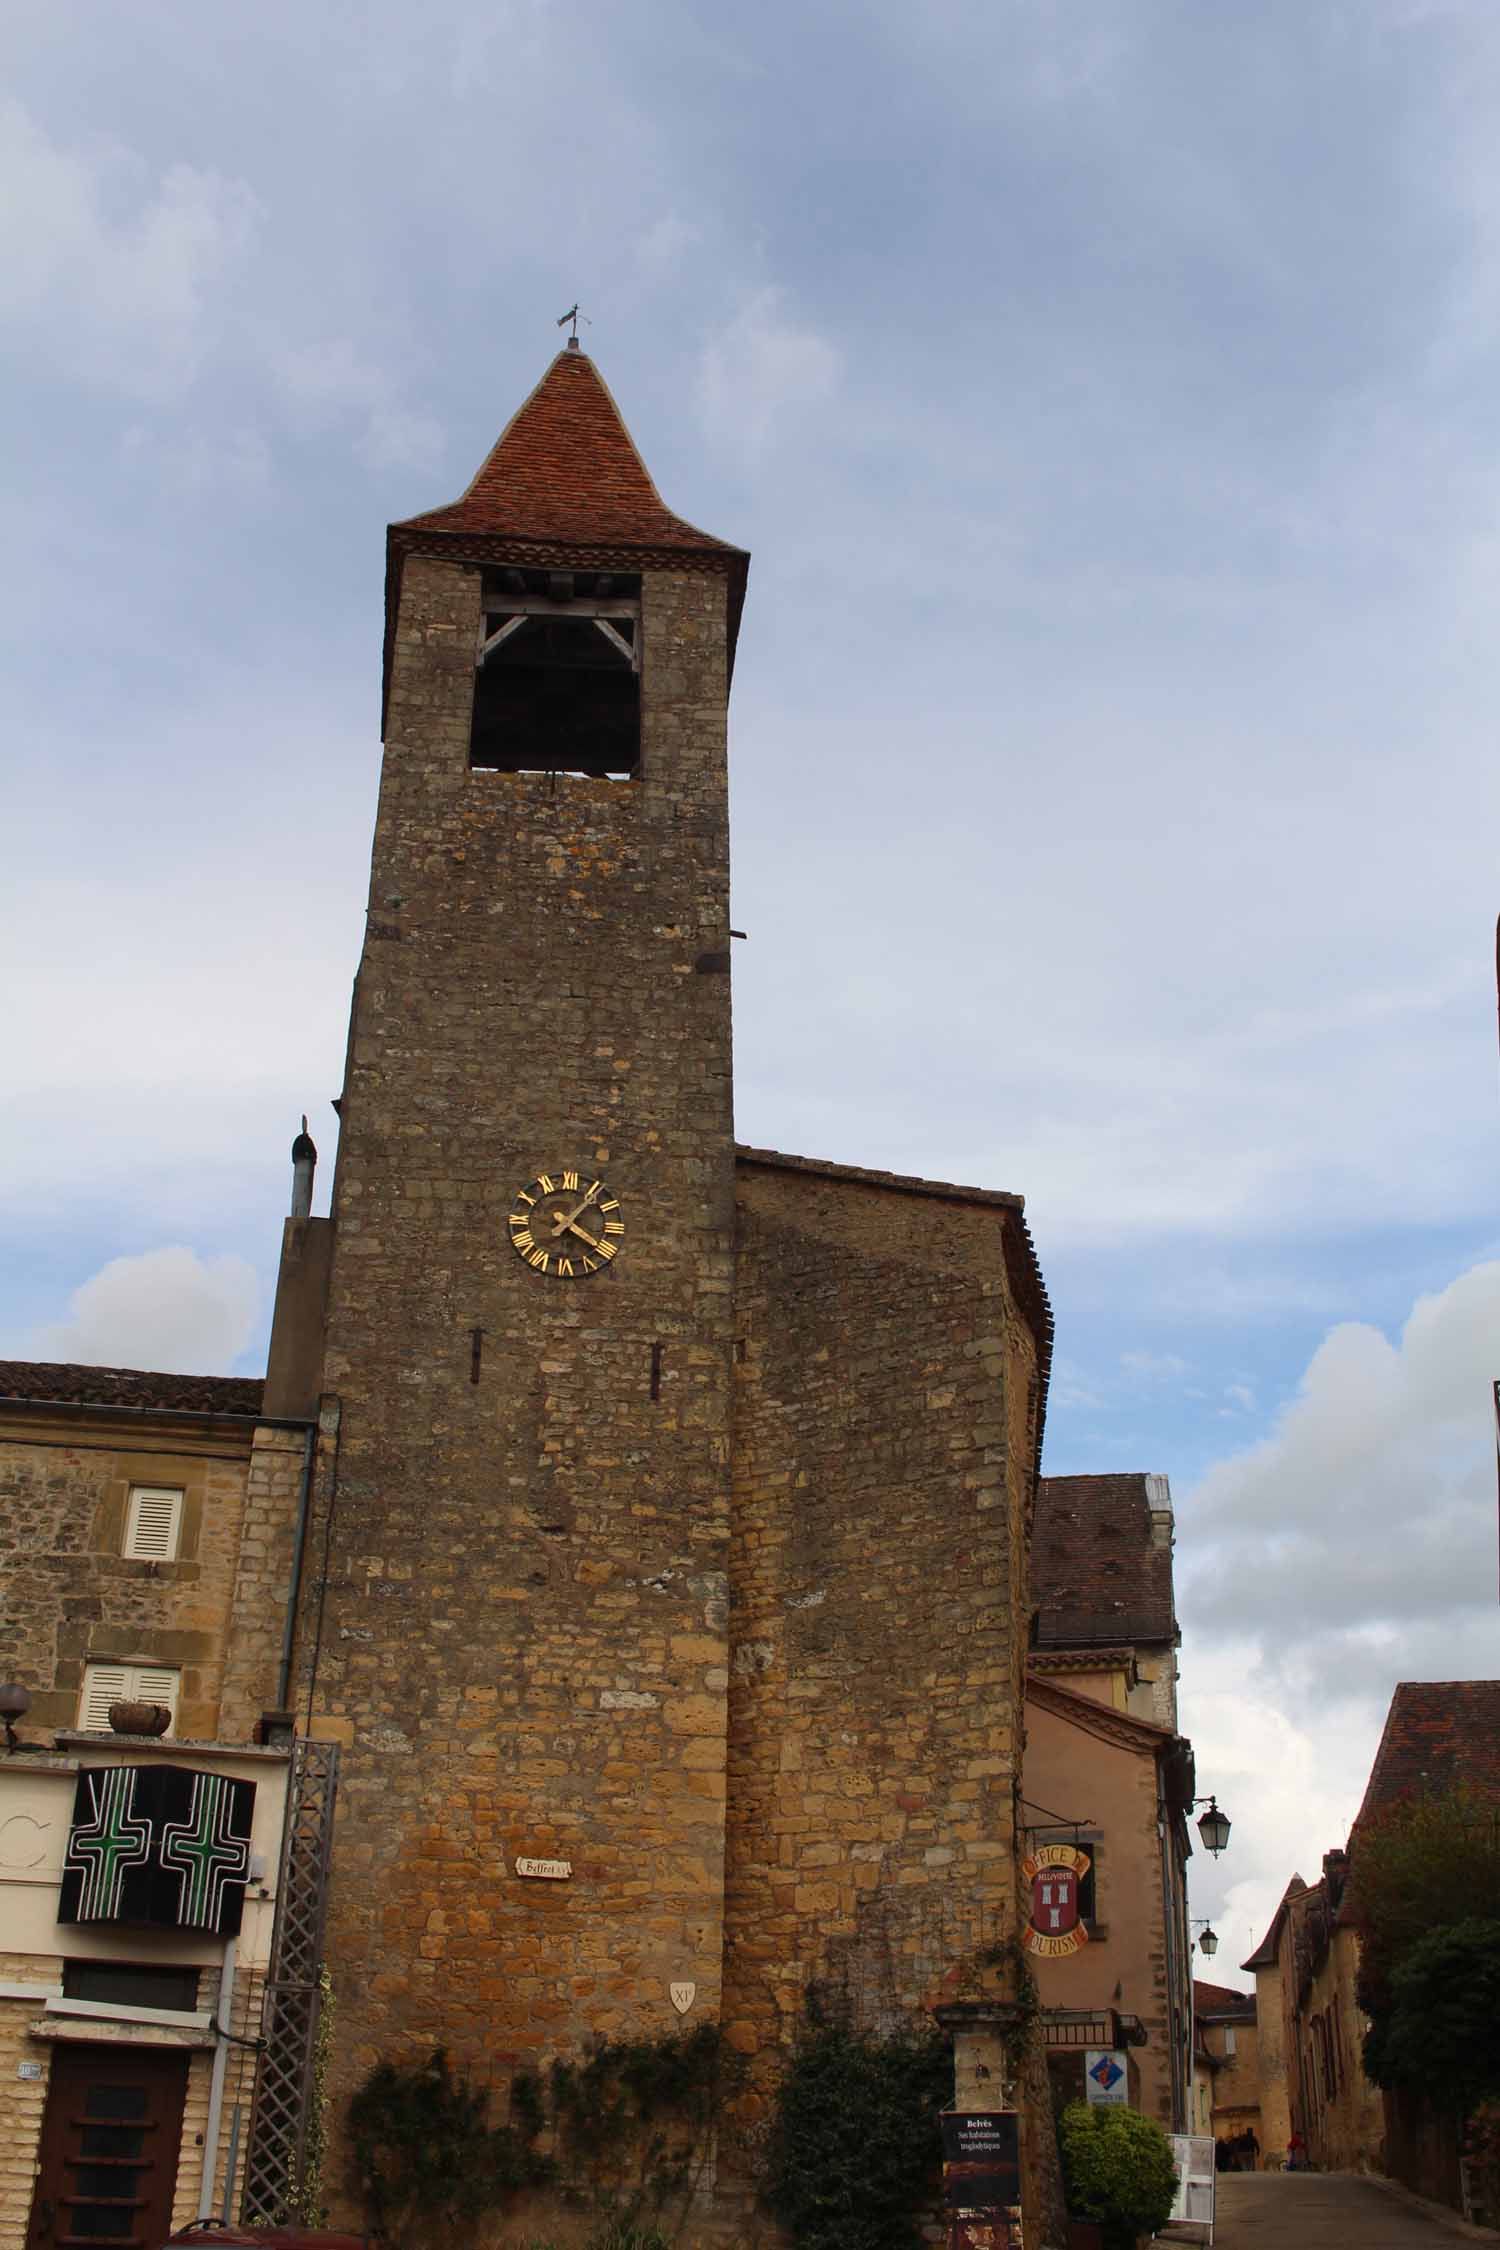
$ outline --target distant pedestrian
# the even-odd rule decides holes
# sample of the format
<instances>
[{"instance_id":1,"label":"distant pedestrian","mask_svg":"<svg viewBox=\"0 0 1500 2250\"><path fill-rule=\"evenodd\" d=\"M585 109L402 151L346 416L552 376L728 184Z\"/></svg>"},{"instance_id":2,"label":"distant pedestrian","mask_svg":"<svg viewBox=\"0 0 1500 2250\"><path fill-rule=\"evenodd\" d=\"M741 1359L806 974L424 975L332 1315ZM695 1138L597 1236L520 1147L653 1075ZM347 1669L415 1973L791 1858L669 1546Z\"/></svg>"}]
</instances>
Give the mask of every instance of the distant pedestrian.
<instances>
[{"instance_id":1,"label":"distant pedestrian","mask_svg":"<svg viewBox=\"0 0 1500 2250\"><path fill-rule=\"evenodd\" d=\"M1307 2145L1300 2131L1294 2130L1290 2136L1287 2159L1287 2171L1308 2169Z\"/></svg>"}]
</instances>

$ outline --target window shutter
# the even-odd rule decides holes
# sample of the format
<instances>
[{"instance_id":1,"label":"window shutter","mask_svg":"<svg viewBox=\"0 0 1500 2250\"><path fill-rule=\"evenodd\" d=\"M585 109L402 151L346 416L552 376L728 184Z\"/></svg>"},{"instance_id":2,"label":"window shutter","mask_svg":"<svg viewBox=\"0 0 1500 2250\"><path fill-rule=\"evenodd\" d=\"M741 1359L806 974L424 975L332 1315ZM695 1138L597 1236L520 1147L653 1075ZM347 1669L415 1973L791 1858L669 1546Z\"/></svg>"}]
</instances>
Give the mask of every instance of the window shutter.
<instances>
[{"instance_id":1,"label":"window shutter","mask_svg":"<svg viewBox=\"0 0 1500 2250\"><path fill-rule=\"evenodd\" d=\"M131 1695L137 1699L166 1705L173 1714L173 1722L168 1732L174 1732L180 1675L176 1670L154 1667L140 1666L131 1668Z\"/></svg>"},{"instance_id":2,"label":"window shutter","mask_svg":"<svg viewBox=\"0 0 1500 2250\"><path fill-rule=\"evenodd\" d=\"M79 1727L85 1731L109 1732L109 1705L129 1695L129 1670L124 1666L91 1665L86 1668L79 1717Z\"/></svg>"},{"instance_id":3,"label":"window shutter","mask_svg":"<svg viewBox=\"0 0 1500 2250\"><path fill-rule=\"evenodd\" d=\"M86 1666L78 1723L80 1730L110 1733L109 1706L119 1700L142 1700L166 1705L174 1715L168 1733L174 1733L180 1676L176 1670L161 1667L98 1664Z\"/></svg>"},{"instance_id":4,"label":"window shutter","mask_svg":"<svg viewBox=\"0 0 1500 2250\"><path fill-rule=\"evenodd\" d=\"M130 1494L123 1552L126 1557L161 1562L175 1559L178 1549L183 1501L182 1490L150 1487L133 1487Z\"/></svg>"}]
</instances>

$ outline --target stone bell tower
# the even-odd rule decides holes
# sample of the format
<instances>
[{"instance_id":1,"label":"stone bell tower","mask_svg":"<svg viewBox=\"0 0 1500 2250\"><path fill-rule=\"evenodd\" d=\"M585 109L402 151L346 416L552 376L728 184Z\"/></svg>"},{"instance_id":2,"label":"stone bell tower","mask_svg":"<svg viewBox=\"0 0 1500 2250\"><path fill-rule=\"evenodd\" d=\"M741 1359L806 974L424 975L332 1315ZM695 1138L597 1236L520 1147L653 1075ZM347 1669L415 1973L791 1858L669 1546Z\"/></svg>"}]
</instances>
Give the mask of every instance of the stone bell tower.
<instances>
[{"instance_id":1,"label":"stone bell tower","mask_svg":"<svg viewBox=\"0 0 1500 2250\"><path fill-rule=\"evenodd\" d=\"M294 1698L313 1730L345 1741L328 1951L338 1993L338 2076L345 2086L374 2060L446 2047L464 2063L578 2048L589 2034L670 2028L688 1985L690 2024L719 2007L722 1931L733 1226L726 696L748 559L665 508L595 366L574 344L558 355L459 501L391 527L388 543L384 755L366 928L349 1034L322 1387L338 1404L338 1448L324 1447L297 1630Z\"/></svg>"}]
</instances>

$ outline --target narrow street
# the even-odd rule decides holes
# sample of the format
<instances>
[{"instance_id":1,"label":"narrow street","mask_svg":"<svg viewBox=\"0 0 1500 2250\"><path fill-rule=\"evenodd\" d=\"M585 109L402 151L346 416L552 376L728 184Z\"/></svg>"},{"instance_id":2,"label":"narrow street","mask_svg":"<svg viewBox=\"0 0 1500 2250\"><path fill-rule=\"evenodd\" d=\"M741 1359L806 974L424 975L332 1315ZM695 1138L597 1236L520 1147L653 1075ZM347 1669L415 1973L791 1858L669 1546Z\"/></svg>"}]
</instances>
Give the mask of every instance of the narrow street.
<instances>
[{"instance_id":1,"label":"narrow street","mask_svg":"<svg viewBox=\"0 0 1500 2250\"><path fill-rule=\"evenodd\" d=\"M1369 2180L1347 2174L1224 2174L1218 2176L1215 2250L1427 2250L1451 2243L1486 2239L1453 2218L1437 2215Z\"/></svg>"}]
</instances>

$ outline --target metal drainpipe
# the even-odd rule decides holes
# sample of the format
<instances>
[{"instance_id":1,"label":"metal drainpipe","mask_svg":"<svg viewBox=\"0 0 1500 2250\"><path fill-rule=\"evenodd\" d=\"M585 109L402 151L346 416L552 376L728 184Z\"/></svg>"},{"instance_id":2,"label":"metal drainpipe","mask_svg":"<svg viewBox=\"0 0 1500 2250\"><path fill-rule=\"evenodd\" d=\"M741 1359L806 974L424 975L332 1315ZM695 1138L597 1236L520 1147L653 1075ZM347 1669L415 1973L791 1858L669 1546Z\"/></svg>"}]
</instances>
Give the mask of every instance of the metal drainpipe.
<instances>
[{"instance_id":1,"label":"metal drainpipe","mask_svg":"<svg viewBox=\"0 0 1500 2250\"><path fill-rule=\"evenodd\" d=\"M1160 1841L1165 1954L1167 1967L1167 2001L1165 2031L1170 2050L1174 2132L1184 2131L1181 2047L1174 2005L1178 1975L1179 1952L1173 1907L1170 1860L1171 1824L1163 1765L1159 1757L1157 1764L1158 1786L1158 1830Z\"/></svg>"},{"instance_id":2,"label":"metal drainpipe","mask_svg":"<svg viewBox=\"0 0 1500 2250\"><path fill-rule=\"evenodd\" d=\"M310 1491L317 1432L317 1422L311 1422L306 1426L294 1545L277 1688L277 1708L284 1711L288 1706L295 1629L303 1569L310 1505Z\"/></svg>"},{"instance_id":3,"label":"metal drainpipe","mask_svg":"<svg viewBox=\"0 0 1500 2250\"><path fill-rule=\"evenodd\" d=\"M212 2217L218 2157L218 2146L229 2043L229 2014L234 1987L236 1963L236 1939L232 1937L225 1942L215 2019L215 2049L212 2066L204 2137L205 2143L201 2185L197 2216L201 2221Z\"/></svg>"}]
</instances>

